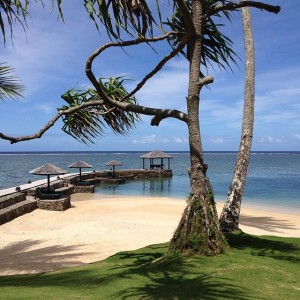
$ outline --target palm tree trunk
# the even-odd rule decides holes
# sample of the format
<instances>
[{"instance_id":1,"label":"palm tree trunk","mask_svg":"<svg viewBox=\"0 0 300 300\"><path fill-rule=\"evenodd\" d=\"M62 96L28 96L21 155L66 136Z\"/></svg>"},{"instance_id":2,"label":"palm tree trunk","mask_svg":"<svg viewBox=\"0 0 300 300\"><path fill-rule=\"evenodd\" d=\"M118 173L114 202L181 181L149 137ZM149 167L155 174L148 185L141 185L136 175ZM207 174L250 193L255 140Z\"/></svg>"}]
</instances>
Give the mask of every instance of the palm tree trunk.
<instances>
[{"instance_id":1,"label":"palm tree trunk","mask_svg":"<svg viewBox=\"0 0 300 300\"><path fill-rule=\"evenodd\" d=\"M204 165L199 122L199 115L200 89L199 85L200 71L200 62L202 42L202 24L200 16L202 15L202 1L193 1L193 19L196 31L195 36L189 45L191 54L190 59L189 90L187 99L188 123L191 168L189 172L190 178L190 195L187 206L180 221L171 241L169 252L174 253L179 253L185 255L195 254L196 255L216 255L225 251L228 247L227 243L220 229L214 200L210 190L207 190L206 185L205 169Z\"/></svg>"},{"instance_id":2,"label":"palm tree trunk","mask_svg":"<svg viewBox=\"0 0 300 300\"><path fill-rule=\"evenodd\" d=\"M242 10L243 30L244 36L244 42L246 61L246 69L244 93L244 100L243 121L241 139L236 163L231 185L228 194L227 199L225 203L219 220L222 231L226 232L238 229L242 198L243 196L248 167L252 142L254 121L255 84L255 56L254 43L252 31L250 7L244 7Z\"/></svg>"}]
</instances>

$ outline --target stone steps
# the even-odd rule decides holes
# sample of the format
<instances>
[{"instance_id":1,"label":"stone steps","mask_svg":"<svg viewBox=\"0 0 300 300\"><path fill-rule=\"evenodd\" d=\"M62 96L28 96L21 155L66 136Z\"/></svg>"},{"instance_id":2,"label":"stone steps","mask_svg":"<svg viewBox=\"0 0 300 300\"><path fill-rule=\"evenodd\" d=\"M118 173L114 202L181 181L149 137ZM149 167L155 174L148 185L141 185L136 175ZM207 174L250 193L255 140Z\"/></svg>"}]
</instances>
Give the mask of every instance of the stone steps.
<instances>
[{"instance_id":1,"label":"stone steps","mask_svg":"<svg viewBox=\"0 0 300 300\"><path fill-rule=\"evenodd\" d=\"M25 194L20 192L15 192L17 193L12 193L12 194L0 197L0 209L3 209L10 206L23 201L26 200L26 196Z\"/></svg>"},{"instance_id":2,"label":"stone steps","mask_svg":"<svg viewBox=\"0 0 300 300\"><path fill-rule=\"evenodd\" d=\"M37 208L37 200L32 197L28 197L24 200L1 209L0 210L0 225L1 225L10 221L18 217L27 213L31 212Z\"/></svg>"}]
</instances>

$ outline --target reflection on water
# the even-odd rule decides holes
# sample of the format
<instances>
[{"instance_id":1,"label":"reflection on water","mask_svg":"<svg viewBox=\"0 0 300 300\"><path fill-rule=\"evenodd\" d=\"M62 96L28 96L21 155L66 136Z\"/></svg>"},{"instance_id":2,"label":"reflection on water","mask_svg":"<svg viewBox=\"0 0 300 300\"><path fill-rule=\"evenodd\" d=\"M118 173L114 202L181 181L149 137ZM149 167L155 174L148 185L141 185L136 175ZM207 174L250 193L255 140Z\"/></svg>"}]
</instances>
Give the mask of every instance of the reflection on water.
<instances>
[{"instance_id":1,"label":"reflection on water","mask_svg":"<svg viewBox=\"0 0 300 300\"><path fill-rule=\"evenodd\" d=\"M171 190L171 179L161 178L157 179L143 180L143 189L144 193L147 193L148 191L151 193L155 193L160 192L161 194L166 193L170 194Z\"/></svg>"},{"instance_id":2,"label":"reflection on water","mask_svg":"<svg viewBox=\"0 0 300 300\"><path fill-rule=\"evenodd\" d=\"M134 180L128 181L122 184L98 184L95 188L95 193L103 194L118 195L133 195L156 196L172 196L172 178L154 178L152 179L146 179Z\"/></svg>"}]
</instances>

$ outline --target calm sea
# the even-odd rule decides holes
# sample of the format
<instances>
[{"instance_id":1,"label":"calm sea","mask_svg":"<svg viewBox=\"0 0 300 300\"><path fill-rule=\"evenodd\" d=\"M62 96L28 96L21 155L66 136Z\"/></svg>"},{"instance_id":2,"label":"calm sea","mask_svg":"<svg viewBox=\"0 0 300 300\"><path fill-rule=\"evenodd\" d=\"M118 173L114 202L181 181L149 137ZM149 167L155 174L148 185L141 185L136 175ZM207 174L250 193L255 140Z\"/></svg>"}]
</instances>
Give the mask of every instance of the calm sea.
<instances>
[{"instance_id":1,"label":"calm sea","mask_svg":"<svg viewBox=\"0 0 300 300\"><path fill-rule=\"evenodd\" d=\"M244 204L265 204L300 210L300 152L253 152L251 156L244 198ZM0 189L3 189L24 184L29 180L33 181L44 178L40 176L31 175L29 171L44 164L51 163L73 173L75 169L68 169L68 165L80 160L84 161L92 165L94 170L107 170L105 163L113 159L124 164L118 169L142 169L142 159L139 157L147 152L64 152L52 153L44 152L42 153L0 153ZM189 165L189 154L185 152L166 152L172 155L171 164L173 171L173 179L133 180L120 185L100 185L96 187L96 193L112 195L135 195L187 198L189 188L189 179L187 172ZM234 152L207 152L203 155L208 166L207 176L209 177L217 199L223 201L226 197L233 173L236 156Z\"/></svg>"}]
</instances>

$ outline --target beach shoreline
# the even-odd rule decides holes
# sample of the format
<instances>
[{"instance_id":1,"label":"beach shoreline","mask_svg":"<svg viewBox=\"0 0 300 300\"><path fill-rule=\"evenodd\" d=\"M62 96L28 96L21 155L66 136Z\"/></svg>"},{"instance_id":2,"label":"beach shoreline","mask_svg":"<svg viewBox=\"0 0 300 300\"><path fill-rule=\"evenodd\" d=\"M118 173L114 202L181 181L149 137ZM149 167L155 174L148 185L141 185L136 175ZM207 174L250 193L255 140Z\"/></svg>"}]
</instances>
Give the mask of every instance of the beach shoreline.
<instances>
[{"instance_id":1,"label":"beach shoreline","mask_svg":"<svg viewBox=\"0 0 300 300\"><path fill-rule=\"evenodd\" d=\"M162 197L115 196L98 194L74 194L71 199L72 207L64 212L48 211L38 209L0 226L1 239L0 244L0 275L7 275L48 272L64 268L82 265L102 260L118 252L137 249L148 245L169 242L186 205L185 199ZM297 213L288 213L265 209L265 210L247 205L242 207L240 227L246 233L258 235L269 235L300 238L300 221ZM219 214L224 203L217 202L217 207Z\"/></svg>"}]
</instances>

